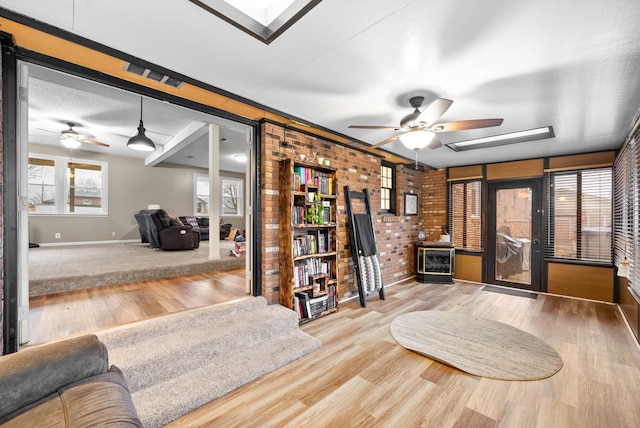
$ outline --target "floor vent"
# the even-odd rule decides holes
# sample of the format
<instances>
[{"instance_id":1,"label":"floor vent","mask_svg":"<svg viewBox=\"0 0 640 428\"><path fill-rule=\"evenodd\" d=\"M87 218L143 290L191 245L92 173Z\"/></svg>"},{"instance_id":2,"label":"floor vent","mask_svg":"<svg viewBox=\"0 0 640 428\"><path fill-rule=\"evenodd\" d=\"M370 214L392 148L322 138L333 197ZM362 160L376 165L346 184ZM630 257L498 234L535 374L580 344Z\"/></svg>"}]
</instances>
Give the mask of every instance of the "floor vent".
<instances>
[{"instance_id":1,"label":"floor vent","mask_svg":"<svg viewBox=\"0 0 640 428\"><path fill-rule=\"evenodd\" d=\"M184 82L175 78L169 76L157 71L149 69L139 65L127 62L125 62L124 70L135 74L161 83L166 84L175 88L180 88Z\"/></svg>"},{"instance_id":2,"label":"floor vent","mask_svg":"<svg viewBox=\"0 0 640 428\"><path fill-rule=\"evenodd\" d=\"M498 287L486 285L481 289L484 291L492 292L511 295L515 296L524 297L535 299L537 299L538 295L537 293L524 290L514 289L512 288Z\"/></svg>"}]
</instances>

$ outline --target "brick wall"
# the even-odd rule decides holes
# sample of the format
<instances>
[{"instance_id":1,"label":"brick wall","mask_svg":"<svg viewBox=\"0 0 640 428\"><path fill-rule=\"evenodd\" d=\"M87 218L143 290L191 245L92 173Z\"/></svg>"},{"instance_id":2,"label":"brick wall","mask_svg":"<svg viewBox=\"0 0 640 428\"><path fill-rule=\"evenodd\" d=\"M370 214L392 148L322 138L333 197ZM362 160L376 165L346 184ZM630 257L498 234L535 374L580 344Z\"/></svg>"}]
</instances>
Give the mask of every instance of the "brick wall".
<instances>
[{"instance_id":1,"label":"brick wall","mask_svg":"<svg viewBox=\"0 0 640 428\"><path fill-rule=\"evenodd\" d=\"M338 202L338 227L337 231L339 262L338 268L339 282L339 295L341 299L357 295L357 286L355 281L349 243L343 187L347 185L353 190L369 189L374 225L385 286L414 275L414 246L418 231L422 228L422 216L382 216L378 214L380 203L380 182L381 158L271 123L263 123L261 127L262 145L262 186L260 190L263 203L263 217L261 250L263 255L262 266L262 293L270 303L278 302L279 282L279 160L303 153L310 157L322 157L331 161L331 166L337 169L339 195ZM397 166L397 205L399 214L404 211L404 193L413 191L419 195L423 190L423 172L401 166ZM423 206L422 198L418 197L419 207Z\"/></svg>"},{"instance_id":2,"label":"brick wall","mask_svg":"<svg viewBox=\"0 0 640 428\"><path fill-rule=\"evenodd\" d=\"M427 241L437 241L441 233L441 228L447 226L447 187L446 170L430 170L425 172L422 188L423 196L423 207L422 214Z\"/></svg>"}]
</instances>

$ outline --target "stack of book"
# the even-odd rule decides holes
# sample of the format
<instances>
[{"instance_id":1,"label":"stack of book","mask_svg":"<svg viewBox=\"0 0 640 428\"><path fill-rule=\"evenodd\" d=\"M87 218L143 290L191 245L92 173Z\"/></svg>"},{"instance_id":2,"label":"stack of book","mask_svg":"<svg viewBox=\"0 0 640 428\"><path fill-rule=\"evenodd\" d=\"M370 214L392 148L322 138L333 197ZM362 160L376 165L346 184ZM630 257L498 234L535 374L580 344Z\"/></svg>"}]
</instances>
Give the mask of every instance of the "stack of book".
<instances>
[{"instance_id":1,"label":"stack of book","mask_svg":"<svg viewBox=\"0 0 640 428\"><path fill-rule=\"evenodd\" d=\"M314 317L329 309L328 301L330 296L326 295L315 297L310 297L309 293L305 292L297 292L294 296L294 310L297 312L299 319L309 319Z\"/></svg>"}]
</instances>

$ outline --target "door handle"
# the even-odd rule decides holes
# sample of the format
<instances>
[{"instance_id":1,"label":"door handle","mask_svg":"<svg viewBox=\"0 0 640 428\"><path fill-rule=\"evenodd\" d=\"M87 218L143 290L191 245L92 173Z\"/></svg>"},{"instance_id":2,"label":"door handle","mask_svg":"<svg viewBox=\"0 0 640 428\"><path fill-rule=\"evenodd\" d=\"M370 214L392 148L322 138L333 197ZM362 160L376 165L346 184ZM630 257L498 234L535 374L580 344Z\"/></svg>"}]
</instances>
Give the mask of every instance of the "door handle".
<instances>
[{"instance_id":1,"label":"door handle","mask_svg":"<svg viewBox=\"0 0 640 428\"><path fill-rule=\"evenodd\" d=\"M533 244L537 244L535 245L539 244L539 239L534 239L533 242Z\"/></svg>"}]
</instances>

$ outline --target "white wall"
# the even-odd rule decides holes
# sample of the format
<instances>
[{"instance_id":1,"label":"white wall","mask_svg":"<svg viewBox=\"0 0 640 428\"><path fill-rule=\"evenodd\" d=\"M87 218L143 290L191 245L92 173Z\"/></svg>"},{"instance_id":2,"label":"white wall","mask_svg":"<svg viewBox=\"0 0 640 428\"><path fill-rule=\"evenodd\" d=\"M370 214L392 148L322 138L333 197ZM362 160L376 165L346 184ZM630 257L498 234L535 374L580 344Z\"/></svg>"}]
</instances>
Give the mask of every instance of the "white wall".
<instances>
[{"instance_id":1,"label":"white wall","mask_svg":"<svg viewBox=\"0 0 640 428\"><path fill-rule=\"evenodd\" d=\"M78 150L73 150L72 157L108 163L108 202L109 212L107 216L95 217L29 215L29 241L44 244L48 243L83 242L122 240L136 240L140 238L134 214L142 209L146 209L149 204L158 204L168 212L178 216L193 215L194 179L194 172L207 174L206 170L173 166L144 167L144 160ZM44 154L60 156L70 156L67 149L41 145L30 144L29 151L33 154ZM235 220L244 227L244 219L234 219L231 223L235 225ZM60 239L55 238L55 233L60 233Z\"/></svg>"}]
</instances>

